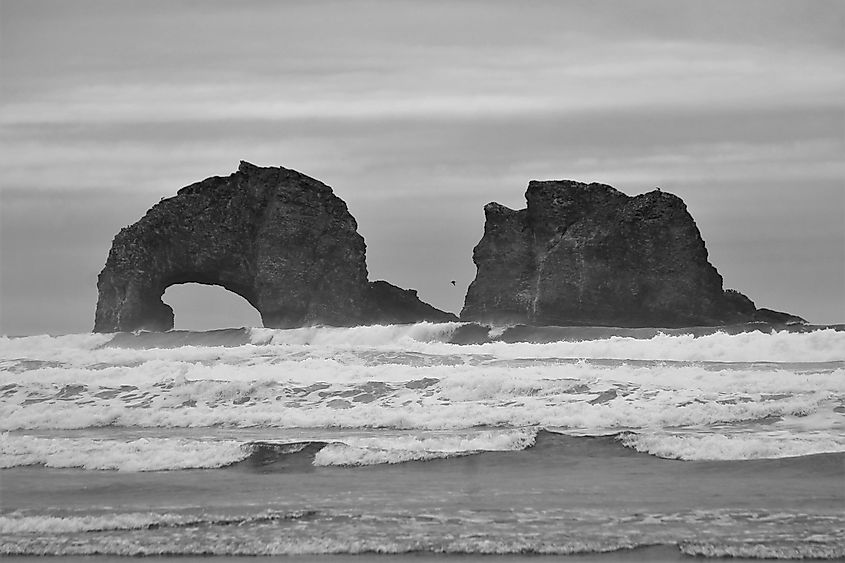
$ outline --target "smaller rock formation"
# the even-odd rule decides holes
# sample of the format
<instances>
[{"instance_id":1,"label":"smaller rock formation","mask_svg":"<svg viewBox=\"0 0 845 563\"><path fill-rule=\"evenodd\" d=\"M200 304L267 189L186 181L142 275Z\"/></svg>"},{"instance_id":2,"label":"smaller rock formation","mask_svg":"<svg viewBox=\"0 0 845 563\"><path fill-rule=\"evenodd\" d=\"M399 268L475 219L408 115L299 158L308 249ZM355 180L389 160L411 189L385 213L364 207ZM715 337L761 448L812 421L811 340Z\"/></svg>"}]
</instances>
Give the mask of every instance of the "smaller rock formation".
<instances>
[{"instance_id":1,"label":"smaller rock formation","mask_svg":"<svg viewBox=\"0 0 845 563\"><path fill-rule=\"evenodd\" d=\"M679 197L657 190L632 198L605 184L564 181L530 181L526 194L527 208L516 211L496 203L486 204L484 235L472 254L478 273L468 290L460 320L501 324L618 326L622 327L719 325L756 321L805 322L799 317L756 308L749 298L736 291L724 291L722 278L710 262L697 226Z\"/></svg>"},{"instance_id":2,"label":"smaller rock formation","mask_svg":"<svg viewBox=\"0 0 845 563\"><path fill-rule=\"evenodd\" d=\"M152 207L138 222L121 230L114 240L105 266L98 279L98 299L94 330L100 332L145 330L162 331L173 328L173 310L160 299L169 285L190 282L219 285L245 298L261 315L264 326L278 328L321 324L343 326L362 324L457 320L455 316L421 302L413 291L400 289L384 281L369 283L365 257L366 246L345 203L327 185L295 171L283 168L262 168L242 161L238 171L227 177L212 177L179 190L175 197L165 199Z\"/></svg>"},{"instance_id":3,"label":"smaller rock formation","mask_svg":"<svg viewBox=\"0 0 845 563\"><path fill-rule=\"evenodd\" d=\"M457 321L458 317L450 313L446 313L420 300L417 295L417 291L412 289L403 289L382 280L369 283L368 300L369 304L367 324L408 324L422 321L441 322Z\"/></svg>"}]
</instances>

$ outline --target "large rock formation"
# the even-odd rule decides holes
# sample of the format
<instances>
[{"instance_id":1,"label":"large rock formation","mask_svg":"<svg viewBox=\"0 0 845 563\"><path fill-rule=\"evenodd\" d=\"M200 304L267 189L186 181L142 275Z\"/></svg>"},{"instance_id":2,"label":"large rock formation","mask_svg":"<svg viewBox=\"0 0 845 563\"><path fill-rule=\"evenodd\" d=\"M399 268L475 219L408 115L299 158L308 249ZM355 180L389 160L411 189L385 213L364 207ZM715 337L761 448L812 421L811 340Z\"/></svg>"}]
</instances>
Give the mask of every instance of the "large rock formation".
<instances>
[{"instance_id":1,"label":"large rock formation","mask_svg":"<svg viewBox=\"0 0 845 563\"><path fill-rule=\"evenodd\" d=\"M478 272L467 293L460 319L503 324L633 326L673 326L714 325L751 321L800 322L801 318L766 310L757 310L752 302L738 291L724 291L722 278L708 260L708 254L696 224L679 197L657 190L632 198L607 185L562 181L531 181L526 192L527 208L516 211L493 202L485 206L485 234L472 253Z\"/></svg>"},{"instance_id":2,"label":"large rock formation","mask_svg":"<svg viewBox=\"0 0 845 563\"><path fill-rule=\"evenodd\" d=\"M242 161L238 171L227 177L212 177L181 189L175 197L165 199L154 206L138 222L121 230L114 240L104 270L99 274L95 332L172 329L174 311L160 299L168 286L190 282L222 286L245 299L260 312L265 327L293 327L317 324L342 326L377 323L456 320L455 316L422 303L413 291L400 289L385 282L369 282L365 259L365 244L345 203L325 184L295 171L282 168L261 168Z\"/></svg>"}]
</instances>

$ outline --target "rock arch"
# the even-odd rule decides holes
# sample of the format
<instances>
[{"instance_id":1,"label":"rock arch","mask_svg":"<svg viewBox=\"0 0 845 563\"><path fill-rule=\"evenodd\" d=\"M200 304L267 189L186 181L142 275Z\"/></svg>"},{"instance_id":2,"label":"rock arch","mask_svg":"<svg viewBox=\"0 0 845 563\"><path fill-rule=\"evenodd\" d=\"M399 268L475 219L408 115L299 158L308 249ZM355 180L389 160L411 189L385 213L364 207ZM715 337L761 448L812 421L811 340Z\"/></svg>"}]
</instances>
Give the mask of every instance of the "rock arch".
<instances>
[{"instance_id":1,"label":"rock arch","mask_svg":"<svg viewBox=\"0 0 845 563\"><path fill-rule=\"evenodd\" d=\"M173 328L173 310L160 299L168 286L189 282L218 285L239 295L258 310L265 326L283 328L317 324L344 326L374 322L390 322L399 317L383 307L369 281L365 259L366 246L345 203L327 185L295 171L280 167L262 168L242 161L238 171L227 177L212 177L179 190L176 196L158 202L136 223L121 230L115 237L105 266L98 279L98 298L94 330L98 332L145 330L163 331ZM404 292L397 314L413 311L413 320L450 320L456 317L422 303L411 292Z\"/></svg>"},{"instance_id":2,"label":"rock arch","mask_svg":"<svg viewBox=\"0 0 845 563\"><path fill-rule=\"evenodd\" d=\"M204 331L244 327L262 327L260 315L257 309L242 297L220 286L189 282L182 284L173 284L166 289L161 300L174 310L174 330Z\"/></svg>"}]
</instances>

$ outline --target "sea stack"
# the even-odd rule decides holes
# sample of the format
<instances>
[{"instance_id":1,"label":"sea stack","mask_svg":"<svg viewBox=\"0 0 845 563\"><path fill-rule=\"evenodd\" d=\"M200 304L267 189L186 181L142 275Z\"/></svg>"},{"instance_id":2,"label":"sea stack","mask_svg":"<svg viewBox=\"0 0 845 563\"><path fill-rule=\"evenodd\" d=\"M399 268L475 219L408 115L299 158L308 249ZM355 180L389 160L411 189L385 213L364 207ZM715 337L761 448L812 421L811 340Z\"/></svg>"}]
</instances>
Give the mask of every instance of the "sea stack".
<instances>
[{"instance_id":1,"label":"sea stack","mask_svg":"<svg viewBox=\"0 0 845 563\"><path fill-rule=\"evenodd\" d=\"M658 190L631 198L608 185L562 180L530 182L526 193L527 209L513 210L494 202L486 205L484 235L472 254L478 272L467 293L460 320L500 324L617 326L624 327L671 327L727 324L757 321L776 323L803 322L802 318L765 309L758 310L750 299L735 290L724 291L722 277L708 261L708 253L697 226L680 197Z\"/></svg>"},{"instance_id":2,"label":"sea stack","mask_svg":"<svg viewBox=\"0 0 845 563\"><path fill-rule=\"evenodd\" d=\"M301 173L281 167L259 167L242 161L238 171L226 177L212 177L179 190L176 196L156 203L138 222L121 230L115 237L105 266L98 278L98 297L94 330L98 332L146 330L163 331L173 328L173 310L160 299L169 285L191 282L221 286L245 298L260 314L265 327L286 328L321 324L339 326L404 322L457 320L455 316L420 301L413 290L404 290L382 281L369 283L365 257L366 245L344 201L337 197L330 187Z\"/></svg>"}]
</instances>

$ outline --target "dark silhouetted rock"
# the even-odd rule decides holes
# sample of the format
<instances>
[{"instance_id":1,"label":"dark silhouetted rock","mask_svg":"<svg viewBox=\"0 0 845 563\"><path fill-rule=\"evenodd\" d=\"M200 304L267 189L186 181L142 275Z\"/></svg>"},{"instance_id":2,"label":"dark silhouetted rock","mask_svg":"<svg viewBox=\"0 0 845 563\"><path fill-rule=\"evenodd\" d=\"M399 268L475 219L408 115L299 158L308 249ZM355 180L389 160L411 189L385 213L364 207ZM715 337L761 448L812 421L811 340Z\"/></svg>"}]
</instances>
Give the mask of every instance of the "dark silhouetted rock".
<instances>
[{"instance_id":1,"label":"dark silhouetted rock","mask_svg":"<svg viewBox=\"0 0 845 563\"><path fill-rule=\"evenodd\" d=\"M490 335L491 327L475 323L468 323L457 326L448 341L450 344L480 344L492 341Z\"/></svg>"},{"instance_id":2,"label":"dark silhouetted rock","mask_svg":"<svg viewBox=\"0 0 845 563\"><path fill-rule=\"evenodd\" d=\"M787 313L764 308L756 309L753 320L775 326L783 325L807 324L806 320L800 317Z\"/></svg>"},{"instance_id":3,"label":"dark silhouetted rock","mask_svg":"<svg viewBox=\"0 0 845 563\"><path fill-rule=\"evenodd\" d=\"M114 240L107 262L98 279L98 299L94 331L101 332L144 330L164 331L173 328L173 311L160 299L168 286L190 282L221 286L245 298L261 315L263 326L281 328L320 324L343 326L377 323L456 320L455 316L438 310L418 300L415 292L404 291L384 282L368 282L364 242L345 203L325 184L295 171L283 168L262 168L242 161L238 171L227 177L213 177L181 189L175 197L165 199L154 206L138 222L121 230Z\"/></svg>"},{"instance_id":4,"label":"dark silhouetted rock","mask_svg":"<svg viewBox=\"0 0 845 563\"><path fill-rule=\"evenodd\" d=\"M457 316L450 313L446 313L420 300L417 295L417 291L412 289L403 289L384 281L380 280L370 283L369 292L369 302L372 306L368 312L367 321L372 324L411 323L422 321L442 322L458 320Z\"/></svg>"},{"instance_id":5,"label":"dark silhouetted rock","mask_svg":"<svg viewBox=\"0 0 845 563\"><path fill-rule=\"evenodd\" d=\"M724 291L722 278L708 260L708 254L696 224L679 197L657 190L632 198L607 185L562 181L530 181L526 194L527 208L516 211L493 202L485 206L486 221L483 236L472 255L478 272L467 293L460 320L502 324L628 326L675 326L718 325L756 321L805 322L801 319L781 312L775 315L756 308L749 298L733 290Z\"/></svg>"}]
</instances>

